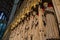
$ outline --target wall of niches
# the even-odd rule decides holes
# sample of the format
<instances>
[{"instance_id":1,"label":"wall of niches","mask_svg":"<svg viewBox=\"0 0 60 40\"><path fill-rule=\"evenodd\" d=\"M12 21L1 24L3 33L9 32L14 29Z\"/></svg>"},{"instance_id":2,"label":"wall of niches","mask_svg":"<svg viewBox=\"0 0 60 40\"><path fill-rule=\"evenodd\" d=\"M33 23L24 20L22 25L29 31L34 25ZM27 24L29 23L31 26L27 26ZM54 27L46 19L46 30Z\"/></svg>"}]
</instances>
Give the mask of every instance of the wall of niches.
<instances>
[{"instance_id":1,"label":"wall of niches","mask_svg":"<svg viewBox=\"0 0 60 40\"><path fill-rule=\"evenodd\" d=\"M21 21L17 24L19 25L16 25L16 27L12 29L9 39L10 40L40 40L53 39L58 39L59 38L59 34L57 25L55 15L54 17L54 12L50 10L46 11L48 10L44 10L40 7L40 3L39 5L37 5L34 7L32 7L31 11L26 14L25 15L22 19L21 17ZM53 7L52 6L52 8L53 8ZM48 9L49 9L49 8L48 7Z\"/></svg>"}]
</instances>

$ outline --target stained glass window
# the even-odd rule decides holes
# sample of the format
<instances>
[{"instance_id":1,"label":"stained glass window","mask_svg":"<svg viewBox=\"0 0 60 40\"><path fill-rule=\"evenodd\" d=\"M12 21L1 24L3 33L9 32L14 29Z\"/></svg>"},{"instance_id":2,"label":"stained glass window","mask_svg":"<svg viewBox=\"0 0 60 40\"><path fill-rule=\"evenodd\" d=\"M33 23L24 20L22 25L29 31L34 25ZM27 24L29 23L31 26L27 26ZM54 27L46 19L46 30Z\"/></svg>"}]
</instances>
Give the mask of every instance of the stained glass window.
<instances>
[{"instance_id":1,"label":"stained glass window","mask_svg":"<svg viewBox=\"0 0 60 40\"><path fill-rule=\"evenodd\" d=\"M2 12L0 12L0 39L2 37L4 32L6 28L6 17L4 13Z\"/></svg>"}]
</instances>

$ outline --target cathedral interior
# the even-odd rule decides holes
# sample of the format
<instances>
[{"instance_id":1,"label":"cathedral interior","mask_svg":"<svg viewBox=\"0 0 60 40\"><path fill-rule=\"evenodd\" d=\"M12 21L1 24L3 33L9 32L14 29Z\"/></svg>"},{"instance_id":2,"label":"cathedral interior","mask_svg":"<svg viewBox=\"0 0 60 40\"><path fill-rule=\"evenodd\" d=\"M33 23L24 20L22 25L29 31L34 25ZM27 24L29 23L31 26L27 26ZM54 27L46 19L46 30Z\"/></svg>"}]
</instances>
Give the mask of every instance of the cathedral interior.
<instances>
[{"instance_id":1,"label":"cathedral interior","mask_svg":"<svg viewBox=\"0 0 60 40\"><path fill-rule=\"evenodd\" d=\"M0 0L0 40L60 40L60 0Z\"/></svg>"}]
</instances>

